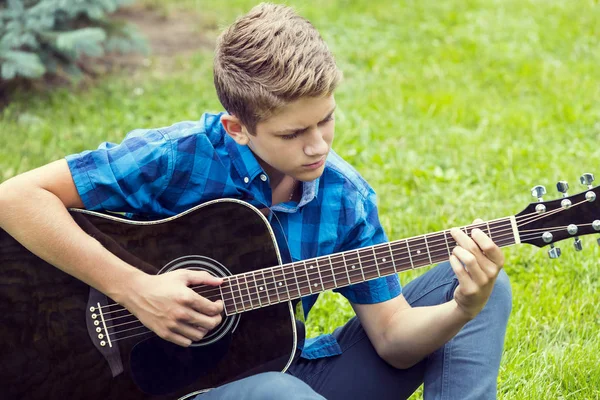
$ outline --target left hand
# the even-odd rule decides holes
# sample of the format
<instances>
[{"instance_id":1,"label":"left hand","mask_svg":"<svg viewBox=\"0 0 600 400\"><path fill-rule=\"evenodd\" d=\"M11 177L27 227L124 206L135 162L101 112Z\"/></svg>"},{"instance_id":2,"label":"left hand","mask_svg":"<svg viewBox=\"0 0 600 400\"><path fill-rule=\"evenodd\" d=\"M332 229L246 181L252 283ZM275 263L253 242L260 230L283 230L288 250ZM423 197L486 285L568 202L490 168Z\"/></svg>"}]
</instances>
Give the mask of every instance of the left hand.
<instances>
[{"instance_id":1,"label":"left hand","mask_svg":"<svg viewBox=\"0 0 600 400\"><path fill-rule=\"evenodd\" d=\"M472 320L484 307L491 294L497 277L504 264L505 259L501 250L482 230L475 228L470 232L471 238L458 228L453 228L450 233L459 245L454 248L449 260L453 270L458 278L459 284L454 293L454 298L461 310ZM474 224L483 223L481 219L475 219Z\"/></svg>"}]
</instances>

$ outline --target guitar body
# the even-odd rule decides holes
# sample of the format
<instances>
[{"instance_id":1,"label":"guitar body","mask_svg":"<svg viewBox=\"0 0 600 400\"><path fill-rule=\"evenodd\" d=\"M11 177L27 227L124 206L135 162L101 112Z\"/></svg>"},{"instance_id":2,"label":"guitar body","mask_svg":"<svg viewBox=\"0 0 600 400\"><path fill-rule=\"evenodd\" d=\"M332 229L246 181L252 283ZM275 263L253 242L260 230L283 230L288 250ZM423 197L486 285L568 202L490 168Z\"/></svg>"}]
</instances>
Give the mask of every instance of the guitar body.
<instances>
[{"instance_id":1,"label":"guitar body","mask_svg":"<svg viewBox=\"0 0 600 400\"><path fill-rule=\"evenodd\" d=\"M297 355L296 345L298 338L303 339L304 331L297 328L292 301L237 314L233 317L224 317L223 329L206 342L183 348L163 340L143 328L119 335L119 341L96 338L104 323L109 327L118 323L91 319L90 307L113 309L121 307L85 284L34 256L5 232L0 229L0 343L3 349L0 364L0 392L3 398L36 399L159 399L192 398L191 394L260 372L285 370ZM216 275L236 274L281 264L277 244L267 221L258 210L239 201L223 199L207 203L177 216L161 221L137 222L82 210L71 210L72 216L83 229L121 259L148 273L156 274L179 268L206 270ZM135 318L131 316L122 320L131 325ZM100 259L97 268L103 268Z\"/></svg>"}]
</instances>

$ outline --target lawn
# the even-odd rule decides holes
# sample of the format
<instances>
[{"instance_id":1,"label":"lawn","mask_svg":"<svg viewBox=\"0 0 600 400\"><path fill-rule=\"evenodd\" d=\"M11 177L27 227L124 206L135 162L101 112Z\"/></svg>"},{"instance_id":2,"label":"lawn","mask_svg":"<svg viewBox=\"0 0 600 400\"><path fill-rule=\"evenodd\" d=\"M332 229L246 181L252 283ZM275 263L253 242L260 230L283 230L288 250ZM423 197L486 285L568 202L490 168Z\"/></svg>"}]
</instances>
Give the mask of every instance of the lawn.
<instances>
[{"instance_id":1,"label":"lawn","mask_svg":"<svg viewBox=\"0 0 600 400\"><path fill-rule=\"evenodd\" d=\"M531 201L530 188L538 183L548 188L547 200L560 197L554 186L558 180L568 180L573 194L584 189L578 182L582 172L600 172L600 3L596 0L485 0L361 1L324 0L289 2L314 23L330 46L346 78L337 93L335 149L361 172L378 193L381 219L390 239L399 239L469 223L475 218L491 219L517 214ZM514 300L499 379L499 399L600 399L600 250L594 236L583 237L584 251L575 252L571 239L560 244L564 254L557 260L549 260L546 250L526 245L506 248L506 268L512 283ZM0 181L70 153L94 147L103 140L118 141L133 128L165 126L180 120L197 119L203 111L221 110L212 83L212 55L209 48L165 62L157 61L132 73L110 76L89 88L73 91L61 89L35 95L21 94L0 115ZM254 1L144 1L166 16L182 12L198 16L198 30L210 40L237 15L250 9ZM353 315L348 304L340 295L324 294L310 316L309 335L330 331ZM400 274L403 284L425 271Z\"/></svg>"}]
</instances>

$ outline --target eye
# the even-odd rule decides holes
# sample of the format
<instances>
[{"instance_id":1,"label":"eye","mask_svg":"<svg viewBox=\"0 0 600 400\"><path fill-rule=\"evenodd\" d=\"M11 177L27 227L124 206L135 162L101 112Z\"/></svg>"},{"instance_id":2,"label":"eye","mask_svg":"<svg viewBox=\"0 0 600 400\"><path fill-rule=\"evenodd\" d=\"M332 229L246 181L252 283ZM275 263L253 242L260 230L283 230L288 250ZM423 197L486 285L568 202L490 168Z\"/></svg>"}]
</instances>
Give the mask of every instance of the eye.
<instances>
[{"instance_id":1,"label":"eye","mask_svg":"<svg viewBox=\"0 0 600 400\"><path fill-rule=\"evenodd\" d=\"M284 140L291 140L297 137L298 136L298 132L293 133L288 135L279 136Z\"/></svg>"},{"instance_id":2,"label":"eye","mask_svg":"<svg viewBox=\"0 0 600 400\"><path fill-rule=\"evenodd\" d=\"M332 114L326 118L319 123L319 125L321 125L331 121L334 119L333 114Z\"/></svg>"}]
</instances>

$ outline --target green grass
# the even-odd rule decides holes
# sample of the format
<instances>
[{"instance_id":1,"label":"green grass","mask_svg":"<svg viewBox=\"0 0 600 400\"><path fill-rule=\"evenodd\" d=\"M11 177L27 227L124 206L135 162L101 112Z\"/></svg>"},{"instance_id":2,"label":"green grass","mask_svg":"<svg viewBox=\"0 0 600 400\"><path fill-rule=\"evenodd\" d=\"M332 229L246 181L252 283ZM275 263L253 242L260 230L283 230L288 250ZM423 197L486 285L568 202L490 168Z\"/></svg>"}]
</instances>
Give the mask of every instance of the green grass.
<instances>
[{"instance_id":1,"label":"green grass","mask_svg":"<svg viewBox=\"0 0 600 400\"><path fill-rule=\"evenodd\" d=\"M548 187L547 199L559 197L553 187L558 179L569 180L573 194L583 188L577 182L581 172L598 172L600 151L600 5L597 0L362 1L322 0L316 5L311 1L289 2L314 23L329 44L346 76L336 95L338 105L335 149L360 171L379 193L381 220L392 240L470 223L476 217L491 219L516 214L532 200L528 189L539 183ZM544 250L522 245L506 249L506 268L513 285L514 305L509 324L499 380L499 399L596 399L600 397L600 253L594 237L584 237L584 250L576 254L570 241L562 243L563 257L551 261ZM212 86L210 51L202 51L190 58L178 59L167 73L149 68L132 74L108 78L89 90L70 91L62 88L36 97L22 95L5 109L0 120L0 181L70 153L93 147L103 140L117 141L133 128L163 126L179 120L197 119L202 112L221 109ZM250 1L215 2L184 0L167 4L146 0L167 14L176 8L198 12L199 28L212 35L254 4ZM325 294L311 313L309 335L330 331L352 315L347 302L338 295ZM404 284L424 271L400 275ZM135 88L143 88L143 95L134 94Z\"/></svg>"}]
</instances>

